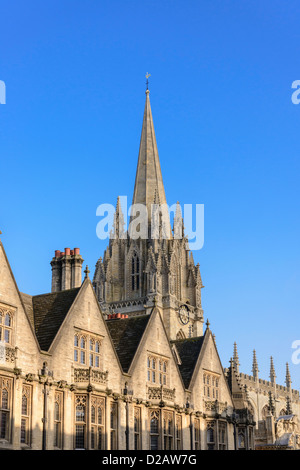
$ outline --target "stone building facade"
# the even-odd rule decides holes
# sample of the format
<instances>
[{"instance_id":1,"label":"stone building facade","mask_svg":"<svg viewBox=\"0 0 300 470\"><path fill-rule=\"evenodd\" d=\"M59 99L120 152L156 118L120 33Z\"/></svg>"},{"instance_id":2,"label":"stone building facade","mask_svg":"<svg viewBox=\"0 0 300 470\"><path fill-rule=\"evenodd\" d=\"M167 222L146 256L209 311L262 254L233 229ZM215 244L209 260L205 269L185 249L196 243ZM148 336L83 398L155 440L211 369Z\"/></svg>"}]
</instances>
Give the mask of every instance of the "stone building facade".
<instances>
[{"instance_id":1,"label":"stone building facade","mask_svg":"<svg viewBox=\"0 0 300 470\"><path fill-rule=\"evenodd\" d=\"M185 237L179 203L175 211L173 232L169 221L158 211L157 237L136 237L124 230L123 215L118 200L111 239L103 257L98 260L92 282L86 266L83 277L81 272L83 261L78 248L56 251L52 261L52 291L47 294L32 296L20 292L1 241L0 246L0 449L24 449L155 450L226 450L255 448L256 420L260 420L260 402L256 410L257 394L261 395L262 385L252 389L247 378L239 373L237 355L231 360L229 368L223 369L209 321L205 325L201 299L202 283L199 266L195 265ZM149 208L153 204L161 208L166 202L154 130L148 90L147 91L133 202ZM267 417L274 421L276 417L270 399ZM291 390L291 402L299 407L299 396ZM147 231L152 220L149 216L147 223Z\"/></svg>"}]
</instances>

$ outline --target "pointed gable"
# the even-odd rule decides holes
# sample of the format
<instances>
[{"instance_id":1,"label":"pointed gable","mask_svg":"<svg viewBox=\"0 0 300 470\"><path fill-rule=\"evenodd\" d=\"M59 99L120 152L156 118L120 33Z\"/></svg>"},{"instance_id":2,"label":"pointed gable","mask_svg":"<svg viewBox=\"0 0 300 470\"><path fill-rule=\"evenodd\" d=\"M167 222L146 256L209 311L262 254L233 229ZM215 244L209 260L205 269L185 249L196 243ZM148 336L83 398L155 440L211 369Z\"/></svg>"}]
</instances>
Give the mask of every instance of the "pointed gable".
<instances>
[{"instance_id":1,"label":"pointed gable","mask_svg":"<svg viewBox=\"0 0 300 470\"><path fill-rule=\"evenodd\" d=\"M32 347L40 348L34 331L34 323L31 299L31 296L20 293L19 289L6 254L3 244L0 239L0 300L13 307L17 307L18 313L18 320L16 326L16 345L25 335L28 340L31 335L33 342Z\"/></svg>"},{"instance_id":2,"label":"pointed gable","mask_svg":"<svg viewBox=\"0 0 300 470\"><path fill-rule=\"evenodd\" d=\"M128 371L149 321L151 315L145 315L141 316L125 319L119 319L107 320L107 326L117 353L124 372L128 372Z\"/></svg>"},{"instance_id":3,"label":"pointed gable","mask_svg":"<svg viewBox=\"0 0 300 470\"><path fill-rule=\"evenodd\" d=\"M199 337L182 339L170 342L173 345L175 345L180 358L181 363L179 365L179 369L185 386L188 390L193 374L194 370L196 366L199 355L203 344L204 336Z\"/></svg>"},{"instance_id":4,"label":"pointed gable","mask_svg":"<svg viewBox=\"0 0 300 470\"><path fill-rule=\"evenodd\" d=\"M36 335L42 350L48 350L52 343L60 327L68 313L80 289L81 288L73 288L75 289L66 290L54 293L39 295L32 297L32 301L34 321Z\"/></svg>"}]
</instances>

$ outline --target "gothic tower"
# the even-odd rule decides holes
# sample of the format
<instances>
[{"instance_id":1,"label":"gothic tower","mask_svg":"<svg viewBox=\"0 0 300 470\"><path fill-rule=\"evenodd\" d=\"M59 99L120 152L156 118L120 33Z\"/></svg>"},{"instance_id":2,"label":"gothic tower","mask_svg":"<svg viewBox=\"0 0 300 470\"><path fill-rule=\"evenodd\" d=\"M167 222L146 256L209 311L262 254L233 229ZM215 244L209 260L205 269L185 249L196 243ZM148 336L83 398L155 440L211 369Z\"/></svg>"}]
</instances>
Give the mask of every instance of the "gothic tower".
<instances>
[{"instance_id":1,"label":"gothic tower","mask_svg":"<svg viewBox=\"0 0 300 470\"><path fill-rule=\"evenodd\" d=\"M125 232L123 215L119 197L117 203L113 226L108 246L103 257L97 261L93 282L96 294L104 314L123 313L132 316L150 314L155 304L160 310L170 340L203 335L203 312L201 302L201 290L203 286L199 266L194 264L193 256L188 247L188 240L184 233L183 221L180 204L175 204L173 208L174 216L173 231L171 227L170 214L168 209L163 182L153 122L148 88L147 89L141 136L129 228Z\"/></svg>"}]
</instances>

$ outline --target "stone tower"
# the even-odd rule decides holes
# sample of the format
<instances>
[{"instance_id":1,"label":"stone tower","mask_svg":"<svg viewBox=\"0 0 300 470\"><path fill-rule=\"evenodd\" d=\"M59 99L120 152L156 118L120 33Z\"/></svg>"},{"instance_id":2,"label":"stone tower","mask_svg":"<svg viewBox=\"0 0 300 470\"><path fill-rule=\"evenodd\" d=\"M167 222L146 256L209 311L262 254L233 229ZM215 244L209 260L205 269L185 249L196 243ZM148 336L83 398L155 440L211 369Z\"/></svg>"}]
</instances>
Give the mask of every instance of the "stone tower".
<instances>
[{"instance_id":1,"label":"stone tower","mask_svg":"<svg viewBox=\"0 0 300 470\"><path fill-rule=\"evenodd\" d=\"M174 222L172 231L169 211L165 212L167 205L155 134L149 96L149 90L147 89L133 198L133 210L130 216L130 226L136 228L140 235L134 236L132 230L124 231L124 219L120 202L118 198L112 231L108 246L103 257L97 261L93 282L95 291L104 313L123 313L133 316L151 313L154 304L160 309L168 335L171 340L203 335L203 312L201 302L201 290L203 286L199 266L194 264L193 256L188 247L188 241L185 235L180 203L173 206ZM138 216L146 207L146 228L141 229Z\"/></svg>"}]
</instances>

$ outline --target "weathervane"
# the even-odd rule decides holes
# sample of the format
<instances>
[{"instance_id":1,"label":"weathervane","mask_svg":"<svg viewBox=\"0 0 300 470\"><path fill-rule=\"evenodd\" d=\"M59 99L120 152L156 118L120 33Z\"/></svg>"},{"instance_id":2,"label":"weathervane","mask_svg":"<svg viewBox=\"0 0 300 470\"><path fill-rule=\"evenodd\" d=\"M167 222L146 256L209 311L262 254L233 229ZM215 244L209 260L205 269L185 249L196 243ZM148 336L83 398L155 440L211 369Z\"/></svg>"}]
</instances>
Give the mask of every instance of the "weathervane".
<instances>
[{"instance_id":1,"label":"weathervane","mask_svg":"<svg viewBox=\"0 0 300 470\"><path fill-rule=\"evenodd\" d=\"M147 71L146 76L147 82L146 80L147 89L148 91L148 85L149 83L148 78L151 76Z\"/></svg>"}]
</instances>

